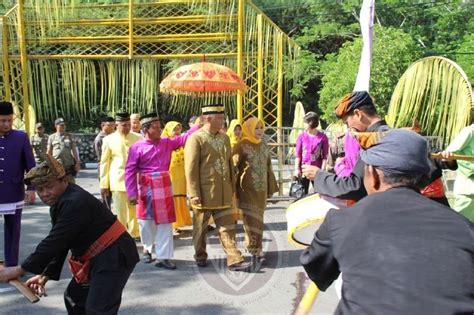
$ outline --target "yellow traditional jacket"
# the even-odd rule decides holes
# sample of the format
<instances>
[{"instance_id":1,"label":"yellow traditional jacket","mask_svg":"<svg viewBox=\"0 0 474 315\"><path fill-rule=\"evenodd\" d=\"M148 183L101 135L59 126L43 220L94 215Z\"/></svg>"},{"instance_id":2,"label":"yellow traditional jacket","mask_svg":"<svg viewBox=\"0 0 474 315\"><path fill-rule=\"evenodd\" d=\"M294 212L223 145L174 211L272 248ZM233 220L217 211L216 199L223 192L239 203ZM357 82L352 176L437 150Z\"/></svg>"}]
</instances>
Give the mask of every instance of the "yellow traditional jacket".
<instances>
[{"instance_id":1,"label":"yellow traditional jacket","mask_svg":"<svg viewBox=\"0 0 474 315\"><path fill-rule=\"evenodd\" d=\"M203 210L211 210L226 209L230 208L232 204L233 188L233 171L230 141L227 135L220 133L213 135L202 128L190 136L187 141L185 147L185 172L186 176L188 193L189 197L199 197L201 201L201 205L192 207Z\"/></svg>"},{"instance_id":2,"label":"yellow traditional jacket","mask_svg":"<svg viewBox=\"0 0 474 315\"><path fill-rule=\"evenodd\" d=\"M126 161L127 161L129 147L141 138L141 135L137 133L131 132L128 135L124 136L118 132L115 132L103 138L102 148L102 152L100 164L100 189L109 189L112 191L119 191L124 192L126 191L124 178Z\"/></svg>"}]
</instances>

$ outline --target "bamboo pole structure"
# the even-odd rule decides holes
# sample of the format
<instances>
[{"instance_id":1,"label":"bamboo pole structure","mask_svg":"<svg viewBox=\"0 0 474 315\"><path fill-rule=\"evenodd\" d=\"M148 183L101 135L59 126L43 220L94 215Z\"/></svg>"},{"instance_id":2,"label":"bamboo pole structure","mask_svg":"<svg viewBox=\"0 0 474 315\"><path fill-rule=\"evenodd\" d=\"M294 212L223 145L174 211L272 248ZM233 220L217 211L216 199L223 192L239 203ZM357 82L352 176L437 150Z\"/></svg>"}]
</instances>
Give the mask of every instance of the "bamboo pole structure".
<instances>
[{"instance_id":1,"label":"bamboo pole structure","mask_svg":"<svg viewBox=\"0 0 474 315\"><path fill-rule=\"evenodd\" d=\"M263 34L263 18L262 14L257 14L257 38L258 36L257 43L257 108L258 118L262 120L264 119L263 114L263 99L264 95L263 86L263 39L264 41Z\"/></svg>"},{"instance_id":2,"label":"bamboo pole structure","mask_svg":"<svg viewBox=\"0 0 474 315\"><path fill-rule=\"evenodd\" d=\"M283 123L282 117L283 97L283 33L278 33L277 48L278 53L277 58L278 65L277 66L277 143L282 144L284 140L283 139L283 129L282 131ZM284 154L282 145L280 144L277 149L278 162L280 166L284 164ZM283 178L283 169L280 167L278 172L279 182L282 182ZM283 186L279 184L279 194L282 195L283 193Z\"/></svg>"},{"instance_id":3,"label":"bamboo pole structure","mask_svg":"<svg viewBox=\"0 0 474 315\"><path fill-rule=\"evenodd\" d=\"M128 10L129 16L128 20L129 34L129 59L132 59L133 55L134 48L134 44L133 39L134 39L133 22L133 0L129 0L129 6Z\"/></svg>"},{"instance_id":4,"label":"bamboo pole structure","mask_svg":"<svg viewBox=\"0 0 474 315\"><path fill-rule=\"evenodd\" d=\"M245 13L244 0L239 0L238 5L238 21L237 44L237 73L240 78L244 79L244 64L243 66L244 58L243 54L244 26L244 15ZM236 113L237 111L237 120L242 124L243 116L243 92L239 90L236 98L237 108Z\"/></svg>"},{"instance_id":5,"label":"bamboo pole structure","mask_svg":"<svg viewBox=\"0 0 474 315\"><path fill-rule=\"evenodd\" d=\"M2 51L3 57L2 55L3 69L3 76L4 90L5 100L10 101L11 101L11 93L10 70L9 60L8 43L8 25L7 25L5 16L2 16Z\"/></svg>"},{"instance_id":6,"label":"bamboo pole structure","mask_svg":"<svg viewBox=\"0 0 474 315\"><path fill-rule=\"evenodd\" d=\"M26 36L24 21L24 0L18 0L18 28L19 32L18 36L20 51L21 73L21 77L23 97L23 102L22 106L25 124L25 129L28 134L31 132L30 127L29 107L30 103L29 98L28 75L28 65L26 40Z\"/></svg>"}]
</instances>

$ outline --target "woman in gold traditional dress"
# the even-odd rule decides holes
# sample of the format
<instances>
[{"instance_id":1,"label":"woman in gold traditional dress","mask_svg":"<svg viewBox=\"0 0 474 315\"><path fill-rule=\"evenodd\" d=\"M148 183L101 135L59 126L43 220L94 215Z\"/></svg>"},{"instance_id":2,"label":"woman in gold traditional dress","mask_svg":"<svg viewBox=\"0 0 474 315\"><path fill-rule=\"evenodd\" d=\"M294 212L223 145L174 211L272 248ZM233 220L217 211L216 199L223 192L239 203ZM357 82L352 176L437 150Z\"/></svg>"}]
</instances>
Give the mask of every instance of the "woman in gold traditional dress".
<instances>
[{"instance_id":1,"label":"woman in gold traditional dress","mask_svg":"<svg viewBox=\"0 0 474 315\"><path fill-rule=\"evenodd\" d=\"M264 225L264 213L267 203L267 198L271 196L274 192L278 191L278 186L272 169L270 152L267 145L262 139L264 132L264 122L252 116L243 123L243 137L233 149L233 154L234 162L238 170L236 185L237 206L241 209L244 224L245 236L245 244L249 253L253 255L255 261L262 263L266 260L262 248L262 240Z\"/></svg>"},{"instance_id":2,"label":"woman in gold traditional dress","mask_svg":"<svg viewBox=\"0 0 474 315\"><path fill-rule=\"evenodd\" d=\"M186 181L184 167L184 147L173 151L169 170L173 190L176 216L176 222L173 223L173 229L177 230L182 227L192 225L192 221L186 198ZM182 126L179 122L171 121L166 124L161 136L172 138L181 134L182 130Z\"/></svg>"}]
</instances>

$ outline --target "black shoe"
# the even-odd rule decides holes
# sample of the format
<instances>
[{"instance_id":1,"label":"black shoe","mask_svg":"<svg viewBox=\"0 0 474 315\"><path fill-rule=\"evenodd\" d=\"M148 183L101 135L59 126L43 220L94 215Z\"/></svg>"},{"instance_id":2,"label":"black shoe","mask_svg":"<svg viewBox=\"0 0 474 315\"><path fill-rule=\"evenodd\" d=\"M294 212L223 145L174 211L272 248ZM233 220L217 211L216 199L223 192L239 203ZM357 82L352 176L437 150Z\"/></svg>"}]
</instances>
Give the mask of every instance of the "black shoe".
<instances>
[{"instance_id":1,"label":"black shoe","mask_svg":"<svg viewBox=\"0 0 474 315\"><path fill-rule=\"evenodd\" d=\"M200 261L196 261L196 265L199 267L203 268L207 266L207 260L198 260Z\"/></svg>"},{"instance_id":2,"label":"black shoe","mask_svg":"<svg viewBox=\"0 0 474 315\"><path fill-rule=\"evenodd\" d=\"M177 268L175 264L171 262L167 259L164 260L159 262L154 265L157 267L172 270L176 269Z\"/></svg>"},{"instance_id":3,"label":"black shoe","mask_svg":"<svg viewBox=\"0 0 474 315\"><path fill-rule=\"evenodd\" d=\"M152 255L151 253L147 252L146 251L143 255L143 259L144 263L149 264L153 262Z\"/></svg>"},{"instance_id":4,"label":"black shoe","mask_svg":"<svg viewBox=\"0 0 474 315\"><path fill-rule=\"evenodd\" d=\"M253 254L252 259L255 263L256 264L258 263L263 265L265 264L267 259L266 259L265 255L261 254L259 255L254 255Z\"/></svg>"},{"instance_id":5,"label":"black shoe","mask_svg":"<svg viewBox=\"0 0 474 315\"><path fill-rule=\"evenodd\" d=\"M133 240L134 238L135 242L140 243L141 242L141 238L139 237L134 237Z\"/></svg>"},{"instance_id":6,"label":"black shoe","mask_svg":"<svg viewBox=\"0 0 474 315\"><path fill-rule=\"evenodd\" d=\"M215 228L217 227L211 226L213 225L208 225L207 228L207 232L211 232L217 229Z\"/></svg>"},{"instance_id":7,"label":"black shoe","mask_svg":"<svg viewBox=\"0 0 474 315\"><path fill-rule=\"evenodd\" d=\"M227 267L231 271L249 271L251 268L252 264L249 262L248 262L242 261L244 262L237 263Z\"/></svg>"}]
</instances>

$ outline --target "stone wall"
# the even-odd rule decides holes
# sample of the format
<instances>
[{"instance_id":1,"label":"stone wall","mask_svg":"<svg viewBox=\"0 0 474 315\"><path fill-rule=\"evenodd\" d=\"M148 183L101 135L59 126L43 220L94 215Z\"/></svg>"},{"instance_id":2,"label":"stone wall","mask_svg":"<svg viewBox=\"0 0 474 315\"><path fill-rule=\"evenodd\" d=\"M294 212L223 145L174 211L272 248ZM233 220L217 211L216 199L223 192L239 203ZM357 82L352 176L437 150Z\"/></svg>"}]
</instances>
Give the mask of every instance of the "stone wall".
<instances>
[{"instance_id":1,"label":"stone wall","mask_svg":"<svg viewBox=\"0 0 474 315\"><path fill-rule=\"evenodd\" d=\"M81 163L85 164L86 163L96 163L98 162L96 156L94 148L94 140L96 136L96 134L72 133L73 136L79 151L81 162Z\"/></svg>"}]
</instances>

